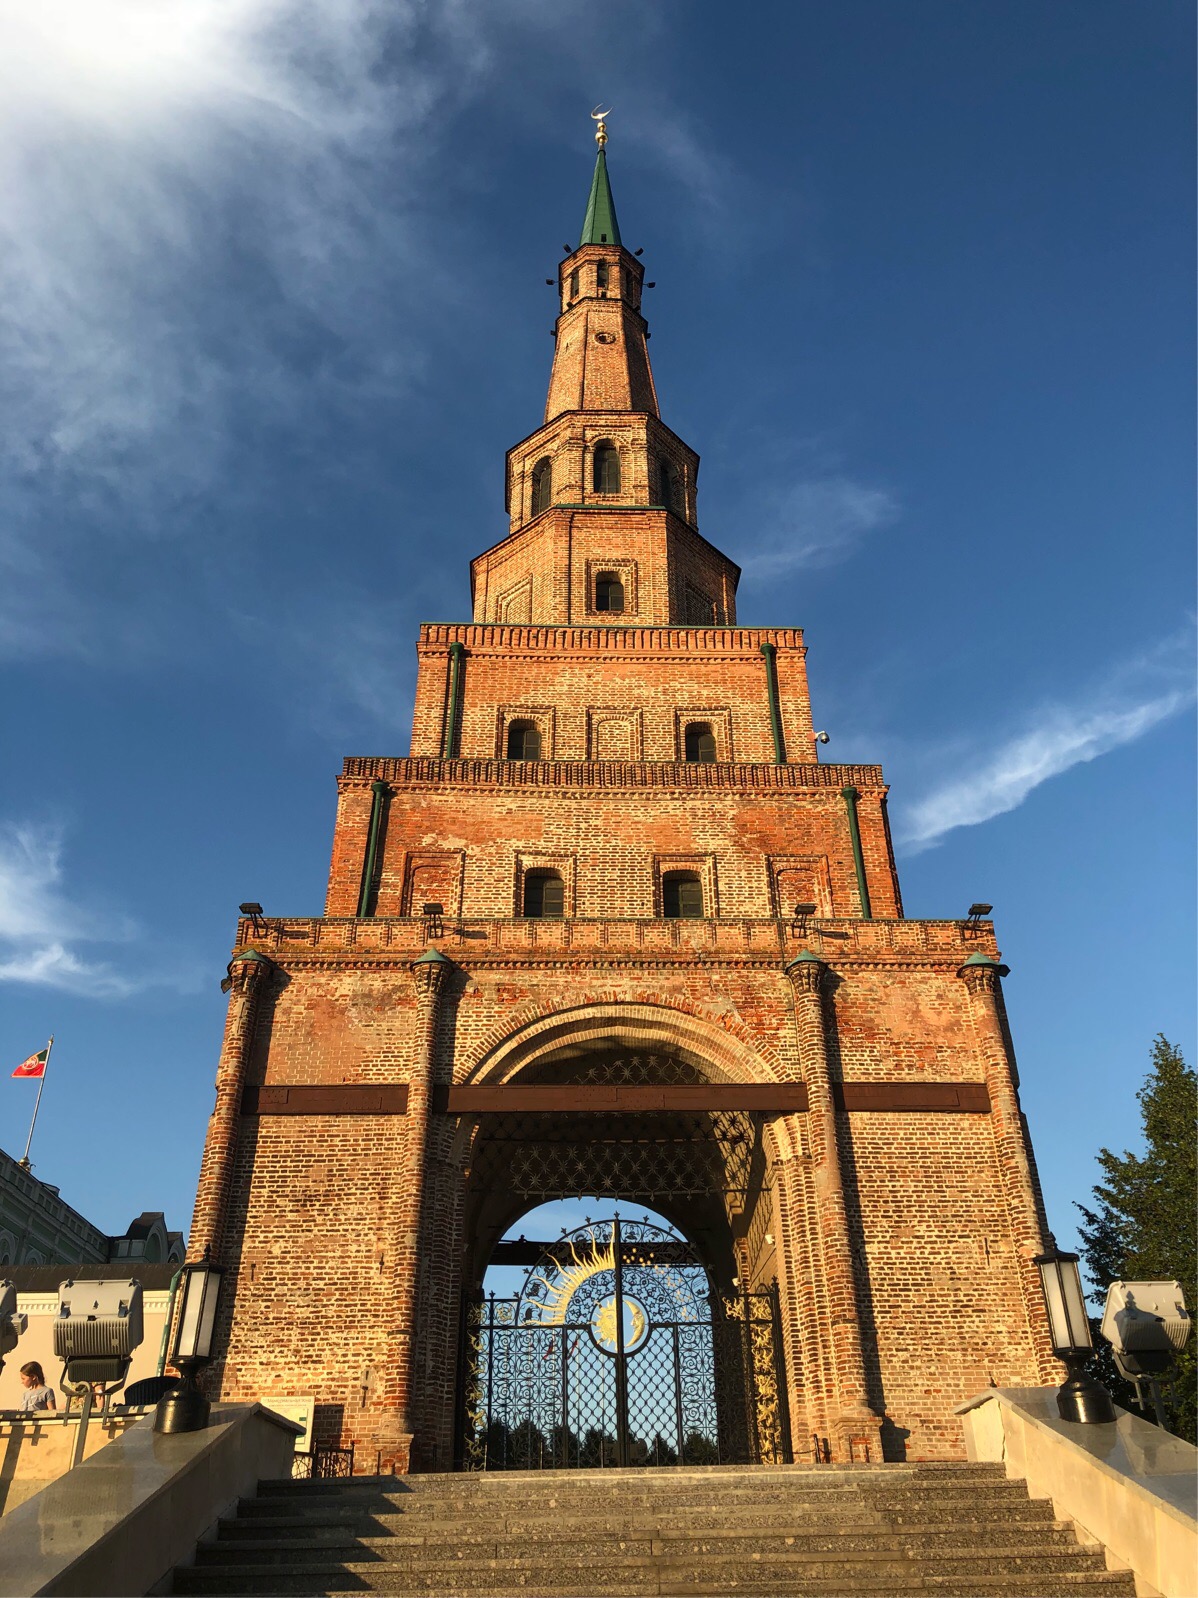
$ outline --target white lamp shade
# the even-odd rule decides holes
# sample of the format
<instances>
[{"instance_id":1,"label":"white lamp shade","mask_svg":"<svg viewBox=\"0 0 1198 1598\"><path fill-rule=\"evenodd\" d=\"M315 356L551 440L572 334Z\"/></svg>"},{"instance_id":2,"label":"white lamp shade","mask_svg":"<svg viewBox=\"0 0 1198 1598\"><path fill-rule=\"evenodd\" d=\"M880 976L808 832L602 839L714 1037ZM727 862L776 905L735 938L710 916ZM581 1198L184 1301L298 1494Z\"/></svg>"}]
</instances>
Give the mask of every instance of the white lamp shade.
<instances>
[{"instance_id":1,"label":"white lamp shade","mask_svg":"<svg viewBox=\"0 0 1198 1598\"><path fill-rule=\"evenodd\" d=\"M1036 1259L1040 1273L1050 1325L1053 1347L1056 1352L1083 1352L1092 1348L1092 1339L1080 1277L1077 1255L1054 1253Z\"/></svg>"},{"instance_id":2,"label":"white lamp shade","mask_svg":"<svg viewBox=\"0 0 1198 1598\"><path fill-rule=\"evenodd\" d=\"M222 1270L206 1263L184 1267L182 1303L174 1356L175 1361L206 1361L211 1359Z\"/></svg>"}]
</instances>

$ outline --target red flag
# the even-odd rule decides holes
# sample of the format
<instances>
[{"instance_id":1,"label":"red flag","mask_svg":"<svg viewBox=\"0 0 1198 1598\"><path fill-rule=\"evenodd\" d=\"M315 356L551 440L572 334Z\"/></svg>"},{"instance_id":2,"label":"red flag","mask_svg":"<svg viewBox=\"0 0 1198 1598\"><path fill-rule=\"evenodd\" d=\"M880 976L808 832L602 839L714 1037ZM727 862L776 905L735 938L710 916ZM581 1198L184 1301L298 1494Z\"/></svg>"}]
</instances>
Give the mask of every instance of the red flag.
<instances>
[{"instance_id":1,"label":"red flag","mask_svg":"<svg viewBox=\"0 0 1198 1598\"><path fill-rule=\"evenodd\" d=\"M12 1078L40 1078L44 1076L49 1052L48 1047L30 1056L12 1072Z\"/></svg>"}]
</instances>

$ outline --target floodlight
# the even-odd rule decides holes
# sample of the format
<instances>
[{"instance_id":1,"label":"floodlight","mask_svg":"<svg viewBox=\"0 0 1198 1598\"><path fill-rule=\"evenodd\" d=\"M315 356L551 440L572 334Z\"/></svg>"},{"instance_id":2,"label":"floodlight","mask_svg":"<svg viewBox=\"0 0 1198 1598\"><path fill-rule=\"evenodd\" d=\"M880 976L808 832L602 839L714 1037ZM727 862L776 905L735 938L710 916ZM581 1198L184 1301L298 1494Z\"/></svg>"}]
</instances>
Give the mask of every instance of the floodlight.
<instances>
[{"instance_id":1,"label":"floodlight","mask_svg":"<svg viewBox=\"0 0 1198 1598\"><path fill-rule=\"evenodd\" d=\"M0 1283L0 1371L3 1370L5 1356L15 1349L20 1337L27 1328L27 1317L17 1309L17 1289L13 1282L6 1280Z\"/></svg>"},{"instance_id":2,"label":"floodlight","mask_svg":"<svg viewBox=\"0 0 1198 1598\"><path fill-rule=\"evenodd\" d=\"M142 1284L133 1280L68 1279L59 1286L59 1309L53 1331L54 1354L64 1362L63 1383L68 1392L99 1383L107 1389L120 1387L125 1381L133 1353L143 1340Z\"/></svg>"},{"instance_id":3,"label":"floodlight","mask_svg":"<svg viewBox=\"0 0 1198 1598\"><path fill-rule=\"evenodd\" d=\"M1168 1371L1191 1334L1191 1319L1185 1305L1183 1291L1178 1281L1116 1281L1109 1286L1100 1333L1111 1343L1117 1367L1125 1379L1135 1382L1158 1377Z\"/></svg>"}]
</instances>

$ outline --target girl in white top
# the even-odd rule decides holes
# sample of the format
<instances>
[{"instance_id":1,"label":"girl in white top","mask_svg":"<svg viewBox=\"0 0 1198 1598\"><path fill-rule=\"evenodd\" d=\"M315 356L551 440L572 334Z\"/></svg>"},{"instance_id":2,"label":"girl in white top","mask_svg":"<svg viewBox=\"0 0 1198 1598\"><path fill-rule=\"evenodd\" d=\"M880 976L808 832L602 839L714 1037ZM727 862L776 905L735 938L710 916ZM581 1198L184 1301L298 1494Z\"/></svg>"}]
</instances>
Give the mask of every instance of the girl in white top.
<instances>
[{"instance_id":1,"label":"girl in white top","mask_svg":"<svg viewBox=\"0 0 1198 1598\"><path fill-rule=\"evenodd\" d=\"M22 1404L22 1410L27 1413L56 1409L55 1393L46 1384L42 1367L38 1362L32 1361L22 1366L20 1372L21 1381L26 1390Z\"/></svg>"}]
</instances>

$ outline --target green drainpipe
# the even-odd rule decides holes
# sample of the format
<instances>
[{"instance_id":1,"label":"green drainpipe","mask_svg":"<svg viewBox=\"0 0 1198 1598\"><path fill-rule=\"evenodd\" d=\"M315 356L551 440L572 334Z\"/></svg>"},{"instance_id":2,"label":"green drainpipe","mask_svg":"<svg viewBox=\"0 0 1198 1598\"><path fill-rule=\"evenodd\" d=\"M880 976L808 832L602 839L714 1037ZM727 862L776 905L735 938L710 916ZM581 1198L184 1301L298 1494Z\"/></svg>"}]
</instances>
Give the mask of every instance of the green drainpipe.
<instances>
[{"instance_id":1,"label":"green drainpipe","mask_svg":"<svg viewBox=\"0 0 1198 1598\"><path fill-rule=\"evenodd\" d=\"M360 918L371 914L371 901L384 808L389 790L388 784L380 779L372 783L372 804L366 852L357 913Z\"/></svg>"},{"instance_id":2,"label":"green drainpipe","mask_svg":"<svg viewBox=\"0 0 1198 1598\"><path fill-rule=\"evenodd\" d=\"M169 1285L169 1298L155 1375L161 1378L164 1374L167 1356L168 1343L182 1268L181 1266L174 1274Z\"/></svg>"},{"instance_id":3,"label":"green drainpipe","mask_svg":"<svg viewBox=\"0 0 1198 1598\"><path fill-rule=\"evenodd\" d=\"M759 646L766 663L767 685L775 763L786 764L776 667L776 645L766 641Z\"/></svg>"},{"instance_id":4,"label":"green drainpipe","mask_svg":"<svg viewBox=\"0 0 1198 1598\"><path fill-rule=\"evenodd\" d=\"M450 678L447 710L445 719L442 754L444 758L453 758L460 708L462 668L465 651L462 643L454 642L449 645L450 665Z\"/></svg>"},{"instance_id":5,"label":"green drainpipe","mask_svg":"<svg viewBox=\"0 0 1198 1598\"><path fill-rule=\"evenodd\" d=\"M846 804L862 918L872 920L872 912L866 877L857 810L859 792L855 787L847 786L840 791Z\"/></svg>"}]
</instances>

